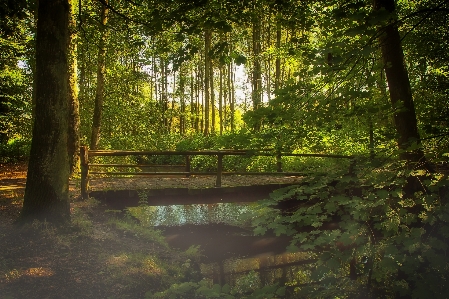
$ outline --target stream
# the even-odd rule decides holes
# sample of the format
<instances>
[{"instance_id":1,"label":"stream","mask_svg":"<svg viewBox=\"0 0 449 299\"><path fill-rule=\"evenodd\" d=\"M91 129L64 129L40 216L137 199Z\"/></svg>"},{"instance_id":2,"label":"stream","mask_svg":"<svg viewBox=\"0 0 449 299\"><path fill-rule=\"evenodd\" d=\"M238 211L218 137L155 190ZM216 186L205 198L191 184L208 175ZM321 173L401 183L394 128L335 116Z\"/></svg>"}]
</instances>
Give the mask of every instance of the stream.
<instances>
[{"instance_id":1,"label":"stream","mask_svg":"<svg viewBox=\"0 0 449 299\"><path fill-rule=\"evenodd\" d=\"M243 281L257 287L280 282L284 283L294 280L300 268L304 270L311 258L311 254L304 252L287 252L286 248L290 243L290 237L269 235L259 236L254 235L251 225L251 219L257 216L257 203L219 203L213 204L176 205L166 206L145 206L129 208L130 212L144 223L161 230L170 247L182 250L186 250L193 246L198 247L202 254L201 263L201 272L203 276L221 285L228 284L232 286L237 286Z\"/></svg>"}]
</instances>

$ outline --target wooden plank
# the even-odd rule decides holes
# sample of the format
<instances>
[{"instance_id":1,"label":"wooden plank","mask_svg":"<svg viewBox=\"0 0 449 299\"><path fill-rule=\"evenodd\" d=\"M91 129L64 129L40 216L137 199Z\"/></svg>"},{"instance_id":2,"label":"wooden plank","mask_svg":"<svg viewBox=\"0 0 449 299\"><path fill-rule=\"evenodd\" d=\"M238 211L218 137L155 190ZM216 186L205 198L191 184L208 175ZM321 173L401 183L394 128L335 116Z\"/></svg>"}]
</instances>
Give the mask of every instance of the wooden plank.
<instances>
[{"instance_id":1,"label":"wooden plank","mask_svg":"<svg viewBox=\"0 0 449 299\"><path fill-rule=\"evenodd\" d=\"M185 176L190 174L191 175L203 175L212 176L218 174L215 172L90 172L90 174L114 175L181 175Z\"/></svg>"},{"instance_id":2,"label":"wooden plank","mask_svg":"<svg viewBox=\"0 0 449 299\"><path fill-rule=\"evenodd\" d=\"M306 176L307 174L308 173L300 172L222 172L222 175L260 175L262 176L266 175L281 176Z\"/></svg>"},{"instance_id":3,"label":"wooden plank","mask_svg":"<svg viewBox=\"0 0 449 299\"><path fill-rule=\"evenodd\" d=\"M246 155L246 151L221 150L219 151L215 150L207 151L123 151L101 150L89 150L89 156L118 156L141 155L169 155L167 156L176 155L216 155L220 153L236 155Z\"/></svg>"},{"instance_id":4,"label":"wooden plank","mask_svg":"<svg viewBox=\"0 0 449 299\"><path fill-rule=\"evenodd\" d=\"M167 167L165 168L172 167L181 167L185 168L187 166L185 165L178 165L180 164L171 165L167 164L163 165L145 164L89 164L90 167Z\"/></svg>"},{"instance_id":5,"label":"wooden plank","mask_svg":"<svg viewBox=\"0 0 449 299\"><path fill-rule=\"evenodd\" d=\"M212 176L217 175L217 172L89 172L89 174L115 175L189 175L187 174L194 175L199 175ZM281 172L283 173L277 172L222 172L222 175L258 175L265 176L263 175L286 176L304 176L308 173L300 172Z\"/></svg>"},{"instance_id":6,"label":"wooden plank","mask_svg":"<svg viewBox=\"0 0 449 299\"><path fill-rule=\"evenodd\" d=\"M278 153L273 152L267 153L260 152L255 150L218 150L196 151L126 151L104 150L89 150L88 152L89 156L118 156L141 155L169 155L167 156L176 155L216 155L220 154L225 155L237 155L260 156L276 156ZM351 159L355 156L342 155L330 154L313 154L315 153L307 154L281 153L281 156L313 157L334 158L342 158Z\"/></svg>"},{"instance_id":7,"label":"wooden plank","mask_svg":"<svg viewBox=\"0 0 449 299\"><path fill-rule=\"evenodd\" d=\"M288 156L307 157L314 157L333 158L340 158L351 159L355 157L353 156L342 155L326 154L302 154L286 153L282 153L282 156Z\"/></svg>"}]
</instances>

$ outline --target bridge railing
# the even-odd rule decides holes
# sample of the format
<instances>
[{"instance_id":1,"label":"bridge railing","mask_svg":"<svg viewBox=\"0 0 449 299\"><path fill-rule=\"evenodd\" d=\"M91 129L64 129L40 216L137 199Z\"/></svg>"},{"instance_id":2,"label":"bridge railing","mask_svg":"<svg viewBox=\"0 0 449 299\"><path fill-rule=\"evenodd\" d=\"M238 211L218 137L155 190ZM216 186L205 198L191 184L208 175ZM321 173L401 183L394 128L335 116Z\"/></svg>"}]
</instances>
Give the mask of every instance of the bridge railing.
<instances>
[{"instance_id":1,"label":"bridge railing","mask_svg":"<svg viewBox=\"0 0 449 299\"><path fill-rule=\"evenodd\" d=\"M197 175L216 176L215 187L221 187L222 175L280 175L289 176L304 175L304 172L284 172L282 169L282 157L317 157L347 159L351 159L350 172L353 172L354 164L355 160L353 156L339 155L315 154L298 154L269 150L234 150L230 149L216 150L192 151L136 151L102 150L90 150L85 146L80 147L81 173L81 193L83 198L87 198L89 190L89 175L176 175L189 177L191 175ZM223 156L241 156L250 158L256 156L269 156L276 157L276 172L235 172L223 171ZM123 164L89 163L90 157L97 157L101 156L106 157L141 156L162 156L184 156L185 161L185 165L162 165L140 164ZM192 171L190 162L191 156L217 156L216 171ZM160 168L178 166L182 166L185 171L143 171L139 172L113 171L91 171L90 167L95 167L134 168L147 169L156 166Z\"/></svg>"}]
</instances>

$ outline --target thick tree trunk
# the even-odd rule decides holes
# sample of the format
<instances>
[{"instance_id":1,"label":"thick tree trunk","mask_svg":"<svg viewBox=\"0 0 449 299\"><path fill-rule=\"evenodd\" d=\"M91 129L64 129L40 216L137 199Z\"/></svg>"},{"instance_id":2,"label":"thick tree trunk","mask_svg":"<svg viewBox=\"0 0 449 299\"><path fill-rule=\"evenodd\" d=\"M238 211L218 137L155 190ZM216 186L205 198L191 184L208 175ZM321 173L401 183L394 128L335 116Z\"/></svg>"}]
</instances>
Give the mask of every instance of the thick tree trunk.
<instances>
[{"instance_id":1,"label":"thick tree trunk","mask_svg":"<svg viewBox=\"0 0 449 299\"><path fill-rule=\"evenodd\" d=\"M80 165L79 164L80 160L79 156L80 140L80 122L79 105L77 79L77 42L76 25L74 0L69 0L70 8L70 14L69 27L70 37L68 57L69 61L69 81L68 85L69 91L69 122L68 145L70 164L70 172L71 174L79 170Z\"/></svg>"},{"instance_id":2,"label":"thick tree trunk","mask_svg":"<svg viewBox=\"0 0 449 299\"><path fill-rule=\"evenodd\" d=\"M398 147L401 151L400 158L412 162L425 162L423 151L419 149L411 151L407 149L414 143L420 144L420 137L417 126L417 122L410 83L404 60L403 52L401 44L401 40L396 23L392 22L383 29L384 31L379 39L381 48L382 56L390 94L390 100L394 110L394 121L396 129L398 135L397 139ZM374 9L378 10L383 8L390 12L395 11L395 4L394 0L374 0Z\"/></svg>"},{"instance_id":3,"label":"thick tree trunk","mask_svg":"<svg viewBox=\"0 0 449 299\"><path fill-rule=\"evenodd\" d=\"M36 219L59 223L70 221L70 207L68 199L68 188L70 167L69 162L68 148L69 90L68 86L69 78L68 53L69 37L69 24L70 6L68 0L49 0L45 1L39 1L38 13L36 49L36 99L35 116L32 141L24 201L21 217L21 221L30 221Z\"/></svg>"},{"instance_id":4,"label":"thick tree trunk","mask_svg":"<svg viewBox=\"0 0 449 299\"><path fill-rule=\"evenodd\" d=\"M104 95L105 77L105 63L106 49L107 31L106 26L108 19L108 14L109 10L106 6L102 5L101 8L100 33L99 48L97 62L97 83L95 101L95 105L93 119L92 131L91 136L90 149L94 150L98 148L98 145L100 137L100 130L103 108Z\"/></svg>"}]
</instances>

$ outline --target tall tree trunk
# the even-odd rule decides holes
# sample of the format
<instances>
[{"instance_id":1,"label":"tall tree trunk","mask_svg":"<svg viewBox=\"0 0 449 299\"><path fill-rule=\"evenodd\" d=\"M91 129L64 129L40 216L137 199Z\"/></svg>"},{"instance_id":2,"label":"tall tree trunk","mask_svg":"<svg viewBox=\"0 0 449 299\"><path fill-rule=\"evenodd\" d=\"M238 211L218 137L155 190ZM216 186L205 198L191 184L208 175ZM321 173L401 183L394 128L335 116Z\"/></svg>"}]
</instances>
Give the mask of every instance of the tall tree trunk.
<instances>
[{"instance_id":1,"label":"tall tree trunk","mask_svg":"<svg viewBox=\"0 0 449 299\"><path fill-rule=\"evenodd\" d=\"M179 76L179 80L180 100L180 107L179 124L180 134L183 135L185 134L185 110L186 106L185 91L186 79L187 75L186 71L185 66L186 65L182 64L180 69Z\"/></svg>"},{"instance_id":2,"label":"tall tree trunk","mask_svg":"<svg viewBox=\"0 0 449 299\"><path fill-rule=\"evenodd\" d=\"M417 121L408 74L406 69L401 40L396 22L392 22L384 28L384 32L379 39L381 48L382 56L390 94L390 100L394 110L394 121L398 137L397 139L398 147L401 151L400 158L413 162L425 162L424 154L421 149L410 151L407 149L414 143L421 144L420 137L417 126ZM394 12L395 8L395 4L394 0L374 0L374 9L379 10L383 8L390 12Z\"/></svg>"},{"instance_id":3,"label":"tall tree trunk","mask_svg":"<svg viewBox=\"0 0 449 299\"><path fill-rule=\"evenodd\" d=\"M70 36L68 57L69 61L69 80L68 84L69 94L69 121L68 144L70 171L71 175L74 172L79 170L79 166L80 130L80 123L79 104L77 80L77 42L76 25L74 0L69 1L70 9L69 30Z\"/></svg>"},{"instance_id":4,"label":"tall tree trunk","mask_svg":"<svg viewBox=\"0 0 449 299\"><path fill-rule=\"evenodd\" d=\"M106 43L108 36L108 32L106 26L108 20L108 16L109 10L106 6L102 5L100 15L100 35L98 55L97 62L97 83L95 99L95 105L93 119L92 132L91 136L90 149L94 150L98 148L98 145L100 137L100 132L101 122L103 110L104 92L105 82L105 69ZM109 0L105 0L106 2Z\"/></svg>"},{"instance_id":5,"label":"tall tree trunk","mask_svg":"<svg viewBox=\"0 0 449 299\"><path fill-rule=\"evenodd\" d=\"M200 75L200 79L198 87L198 106L197 104L198 110L198 116L200 113L201 118L198 118L199 124L199 128L201 132L204 132L204 114L205 116L204 109L204 74L203 67L204 66L200 65L198 67L198 71ZM201 99L201 105L199 105L199 99Z\"/></svg>"},{"instance_id":6,"label":"tall tree trunk","mask_svg":"<svg viewBox=\"0 0 449 299\"><path fill-rule=\"evenodd\" d=\"M220 137L223 133L223 66L220 66L219 71L219 99L218 103L219 121L219 131Z\"/></svg>"},{"instance_id":7,"label":"tall tree trunk","mask_svg":"<svg viewBox=\"0 0 449 299\"><path fill-rule=\"evenodd\" d=\"M21 221L30 221L37 219L58 223L64 223L70 221L70 209L68 193L68 187L70 170L68 146L69 92L68 84L69 80L69 73L68 58L70 6L68 0L49 0L39 1L38 8L36 51L36 101L33 134L23 207L21 214Z\"/></svg>"},{"instance_id":8,"label":"tall tree trunk","mask_svg":"<svg viewBox=\"0 0 449 299\"><path fill-rule=\"evenodd\" d=\"M169 128L168 111L168 64L164 59L164 63L163 68L164 66L163 75L163 94L163 108L164 114L163 112L164 128L165 132L169 132L170 130Z\"/></svg>"},{"instance_id":9,"label":"tall tree trunk","mask_svg":"<svg viewBox=\"0 0 449 299\"><path fill-rule=\"evenodd\" d=\"M252 84L252 98L253 110L257 110L261 106L262 88L262 74L260 57L261 51L261 27L260 20L256 19L253 23L253 47L252 49L254 57L253 65ZM255 130L260 130L261 125L260 122L257 122L254 127ZM256 6L255 8L256 12L257 10Z\"/></svg>"},{"instance_id":10,"label":"tall tree trunk","mask_svg":"<svg viewBox=\"0 0 449 299\"><path fill-rule=\"evenodd\" d=\"M230 82L230 116L231 128L231 132L234 132L235 130L235 84L234 86L235 78L235 71L233 65L231 65L229 75L231 79Z\"/></svg>"},{"instance_id":11,"label":"tall tree trunk","mask_svg":"<svg viewBox=\"0 0 449 299\"><path fill-rule=\"evenodd\" d=\"M195 123L194 128L195 126L195 132L198 133L200 132L199 115L199 105L200 93L201 79L200 81L201 76L199 72L199 67L197 67L196 76L196 80L195 89L196 93L195 106Z\"/></svg>"},{"instance_id":12,"label":"tall tree trunk","mask_svg":"<svg viewBox=\"0 0 449 299\"><path fill-rule=\"evenodd\" d=\"M190 70L190 125L192 129L195 128L195 88L194 73L193 68L191 63Z\"/></svg>"},{"instance_id":13,"label":"tall tree trunk","mask_svg":"<svg viewBox=\"0 0 449 299\"><path fill-rule=\"evenodd\" d=\"M204 112L205 110L204 119L204 129L203 134L205 135L209 135L209 117L210 89L210 57L209 53L211 45L211 38L212 34L210 30L208 28L205 32L205 61L204 88L205 93L204 104Z\"/></svg>"},{"instance_id":14,"label":"tall tree trunk","mask_svg":"<svg viewBox=\"0 0 449 299\"><path fill-rule=\"evenodd\" d=\"M271 82L271 69L272 55L273 54L269 53L266 63L266 69L265 74L266 72L266 85L267 99L269 103L271 100L272 85ZM267 38L266 36L267 43L266 44L266 48L270 48L272 43L271 26L272 22L271 21L271 12L268 18Z\"/></svg>"},{"instance_id":15,"label":"tall tree trunk","mask_svg":"<svg viewBox=\"0 0 449 299\"><path fill-rule=\"evenodd\" d=\"M211 122L211 133L214 134L215 134L215 122L216 116L215 105L215 101L214 82L214 78L213 65L211 62L210 67L210 105L212 117Z\"/></svg>"},{"instance_id":16,"label":"tall tree trunk","mask_svg":"<svg viewBox=\"0 0 449 299\"><path fill-rule=\"evenodd\" d=\"M281 45L281 26L280 19L279 16L276 25L276 49L277 49L275 65L275 91L277 91L280 87L281 67L280 49Z\"/></svg>"}]
</instances>

